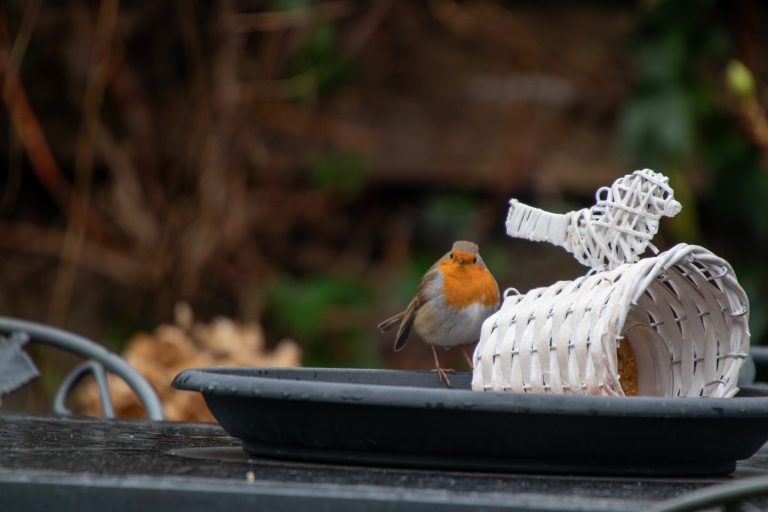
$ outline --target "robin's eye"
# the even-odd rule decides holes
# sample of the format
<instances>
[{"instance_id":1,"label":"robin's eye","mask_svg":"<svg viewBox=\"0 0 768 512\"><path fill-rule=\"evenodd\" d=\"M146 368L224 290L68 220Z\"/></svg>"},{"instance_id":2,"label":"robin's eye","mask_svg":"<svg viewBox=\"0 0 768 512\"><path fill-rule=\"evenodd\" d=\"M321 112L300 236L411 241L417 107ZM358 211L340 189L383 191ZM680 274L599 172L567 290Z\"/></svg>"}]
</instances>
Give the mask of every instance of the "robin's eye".
<instances>
[{"instance_id":1,"label":"robin's eye","mask_svg":"<svg viewBox=\"0 0 768 512\"><path fill-rule=\"evenodd\" d=\"M472 259L472 263L476 263L477 262L477 258L476 256Z\"/></svg>"},{"instance_id":2,"label":"robin's eye","mask_svg":"<svg viewBox=\"0 0 768 512\"><path fill-rule=\"evenodd\" d=\"M449 254L450 259L454 259L454 254L452 253Z\"/></svg>"}]
</instances>

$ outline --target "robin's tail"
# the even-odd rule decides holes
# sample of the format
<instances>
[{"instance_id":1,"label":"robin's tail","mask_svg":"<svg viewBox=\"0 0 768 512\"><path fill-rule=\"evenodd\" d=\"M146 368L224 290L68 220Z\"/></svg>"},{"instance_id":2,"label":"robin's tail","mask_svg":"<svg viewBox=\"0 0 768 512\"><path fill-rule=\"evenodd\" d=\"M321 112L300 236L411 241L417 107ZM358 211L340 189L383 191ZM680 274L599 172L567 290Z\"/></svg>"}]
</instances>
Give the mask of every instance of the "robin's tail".
<instances>
[{"instance_id":1,"label":"robin's tail","mask_svg":"<svg viewBox=\"0 0 768 512\"><path fill-rule=\"evenodd\" d=\"M394 349L397 351L401 350L405 345L415 316L416 310L412 303L406 310L391 317L385 320L378 325L379 329L383 332L388 330L398 324L399 326L395 339Z\"/></svg>"},{"instance_id":2,"label":"robin's tail","mask_svg":"<svg viewBox=\"0 0 768 512\"><path fill-rule=\"evenodd\" d=\"M383 332L390 330L391 328L400 323L405 313L404 311L403 311L385 320L378 324L378 328Z\"/></svg>"}]
</instances>

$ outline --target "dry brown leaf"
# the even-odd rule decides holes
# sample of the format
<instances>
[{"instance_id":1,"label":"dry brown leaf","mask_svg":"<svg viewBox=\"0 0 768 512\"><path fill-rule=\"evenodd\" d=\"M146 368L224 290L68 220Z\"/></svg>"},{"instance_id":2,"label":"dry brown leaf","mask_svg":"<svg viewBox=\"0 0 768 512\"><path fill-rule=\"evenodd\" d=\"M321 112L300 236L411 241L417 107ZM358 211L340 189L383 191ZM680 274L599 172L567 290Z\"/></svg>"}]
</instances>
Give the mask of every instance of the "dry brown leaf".
<instances>
[{"instance_id":1,"label":"dry brown leaf","mask_svg":"<svg viewBox=\"0 0 768 512\"><path fill-rule=\"evenodd\" d=\"M157 393L162 403L166 419L176 421L215 421L200 394L172 389L170 385L174 377L185 368L215 366L265 366L294 367L300 365L301 352L299 346L292 340L282 340L273 351L266 351L263 333L260 326L253 324L241 324L231 319L220 317L208 324L194 323L191 311L186 305L181 305L176 309L177 325L159 325L152 334L138 333L129 340L122 355L129 364L147 379ZM108 383L117 417L144 417L145 413L136 396L126 383L114 375L108 375ZM78 388L75 399L82 414L97 415L102 413L98 390L95 382L89 381Z\"/></svg>"}]
</instances>

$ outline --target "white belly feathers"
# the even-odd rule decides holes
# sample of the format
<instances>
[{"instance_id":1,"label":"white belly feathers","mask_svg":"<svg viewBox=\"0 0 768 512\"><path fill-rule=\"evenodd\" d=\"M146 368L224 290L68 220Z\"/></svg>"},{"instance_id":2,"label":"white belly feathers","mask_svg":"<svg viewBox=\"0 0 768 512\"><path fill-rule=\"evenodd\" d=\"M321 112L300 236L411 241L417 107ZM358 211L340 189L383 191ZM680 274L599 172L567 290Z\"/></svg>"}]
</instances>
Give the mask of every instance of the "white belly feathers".
<instances>
[{"instance_id":1,"label":"white belly feathers","mask_svg":"<svg viewBox=\"0 0 768 512\"><path fill-rule=\"evenodd\" d=\"M432 344L445 347L450 347L472 343L478 340L483 321L496 310L495 306L488 307L477 302L459 310L447 308L444 304L442 297L438 296L424 304L417 313L414 319L414 328L417 334L425 341Z\"/></svg>"}]
</instances>

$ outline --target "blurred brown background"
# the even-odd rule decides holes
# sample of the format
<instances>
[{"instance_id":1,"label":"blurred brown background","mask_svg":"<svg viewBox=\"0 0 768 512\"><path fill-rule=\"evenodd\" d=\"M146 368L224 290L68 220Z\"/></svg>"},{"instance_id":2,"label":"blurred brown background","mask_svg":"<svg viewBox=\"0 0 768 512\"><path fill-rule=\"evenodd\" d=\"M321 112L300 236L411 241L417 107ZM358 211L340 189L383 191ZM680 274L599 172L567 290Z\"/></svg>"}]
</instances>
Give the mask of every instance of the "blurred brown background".
<instances>
[{"instance_id":1,"label":"blurred brown background","mask_svg":"<svg viewBox=\"0 0 768 512\"><path fill-rule=\"evenodd\" d=\"M656 245L663 248L679 241L703 244L732 263L751 298L753 343L766 341L768 233L768 10L756 1L701 1L694 9L681 0L609 2L451 0L143 2L7 0L0 9L0 74L3 88L0 151L0 314L51 323L90 337L120 353L134 334L174 322L174 306L186 302L202 323L222 315L259 330L269 351L285 338L297 341L303 365L429 368L429 348L416 342L395 356L391 337L377 333L376 322L404 308L424 270L457 239L475 240L501 286L526 290L585 272L561 249L506 238L503 223L510 196L559 213L591 205L595 189L637 168L649 167L668 175L685 210L676 219L664 221ZM8 405L38 412L75 360L34 348L45 376ZM464 368L460 354L446 362Z\"/></svg>"}]
</instances>

